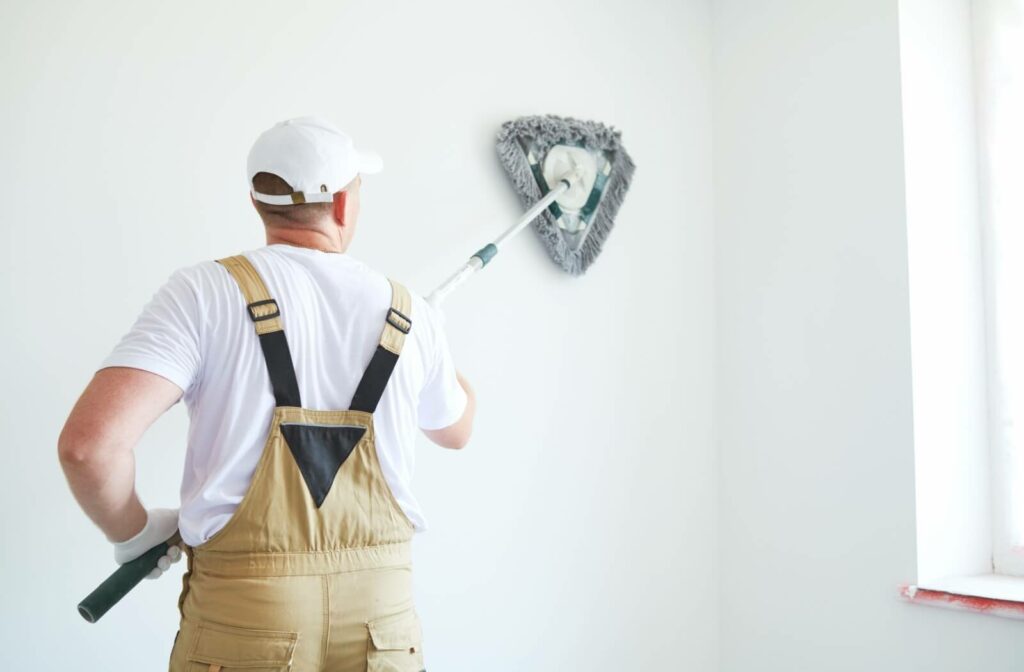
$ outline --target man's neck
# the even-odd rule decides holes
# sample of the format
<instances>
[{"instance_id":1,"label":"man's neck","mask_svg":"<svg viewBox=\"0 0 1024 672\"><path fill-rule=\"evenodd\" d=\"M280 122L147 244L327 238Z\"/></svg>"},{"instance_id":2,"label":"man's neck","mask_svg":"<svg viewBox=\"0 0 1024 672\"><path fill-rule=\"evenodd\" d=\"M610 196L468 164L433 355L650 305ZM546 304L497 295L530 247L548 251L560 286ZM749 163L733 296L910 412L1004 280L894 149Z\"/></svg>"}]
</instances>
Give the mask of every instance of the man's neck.
<instances>
[{"instance_id":1,"label":"man's neck","mask_svg":"<svg viewBox=\"0 0 1024 672\"><path fill-rule=\"evenodd\" d=\"M267 245L278 244L283 244L319 250L323 252L338 253L344 253L346 245L336 238L332 238L327 232L313 229L294 229L266 228L266 235Z\"/></svg>"}]
</instances>

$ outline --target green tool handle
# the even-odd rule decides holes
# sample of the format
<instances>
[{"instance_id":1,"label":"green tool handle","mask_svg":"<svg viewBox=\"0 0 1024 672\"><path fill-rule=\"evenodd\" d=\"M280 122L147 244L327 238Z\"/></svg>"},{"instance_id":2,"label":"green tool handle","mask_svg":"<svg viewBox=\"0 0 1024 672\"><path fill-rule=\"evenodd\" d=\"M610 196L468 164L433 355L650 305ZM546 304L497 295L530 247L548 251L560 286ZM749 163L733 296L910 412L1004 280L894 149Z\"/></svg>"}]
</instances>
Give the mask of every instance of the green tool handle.
<instances>
[{"instance_id":1,"label":"green tool handle","mask_svg":"<svg viewBox=\"0 0 1024 672\"><path fill-rule=\"evenodd\" d=\"M159 559L166 554L169 548L180 541L180 534L176 533L171 538L150 549L137 558L122 565L116 570L82 601L78 605L78 611L85 620L91 623L98 621L105 613L125 596L155 568Z\"/></svg>"}]
</instances>

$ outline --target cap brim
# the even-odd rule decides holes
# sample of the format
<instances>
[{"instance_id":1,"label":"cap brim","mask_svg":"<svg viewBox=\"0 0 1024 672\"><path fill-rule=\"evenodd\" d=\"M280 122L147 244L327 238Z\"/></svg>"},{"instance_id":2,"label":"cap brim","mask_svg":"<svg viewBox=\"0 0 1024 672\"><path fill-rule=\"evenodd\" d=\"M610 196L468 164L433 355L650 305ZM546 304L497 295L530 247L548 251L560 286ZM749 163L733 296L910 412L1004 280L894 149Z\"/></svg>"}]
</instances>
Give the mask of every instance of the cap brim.
<instances>
[{"instance_id":1,"label":"cap brim","mask_svg":"<svg viewBox=\"0 0 1024 672\"><path fill-rule=\"evenodd\" d=\"M383 161L379 154L372 151L364 150L356 150L359 157L359 174L372 174L380 172L383 167Z\"/></svg>"}]
</instances>

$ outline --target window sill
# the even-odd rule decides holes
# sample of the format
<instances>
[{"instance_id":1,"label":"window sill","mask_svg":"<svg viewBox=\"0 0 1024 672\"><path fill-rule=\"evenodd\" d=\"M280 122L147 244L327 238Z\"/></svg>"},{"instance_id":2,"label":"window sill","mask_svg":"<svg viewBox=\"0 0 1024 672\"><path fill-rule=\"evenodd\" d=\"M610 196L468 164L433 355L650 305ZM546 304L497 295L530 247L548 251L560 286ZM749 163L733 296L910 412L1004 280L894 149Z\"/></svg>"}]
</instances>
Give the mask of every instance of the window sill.
<instances>
[{"instance_id":1,"label":"window sill","mask_svg":"<svg viewBox=\"0 0 1024 672\"><path fill-rule=\"evenodd\" d=\"M986 575L955 577L930 582L926 585L907 585L900 588L900 596L909 602L1024 620L1024 577L1018 577L990 574Z\"/></svg>"}]
</instances>

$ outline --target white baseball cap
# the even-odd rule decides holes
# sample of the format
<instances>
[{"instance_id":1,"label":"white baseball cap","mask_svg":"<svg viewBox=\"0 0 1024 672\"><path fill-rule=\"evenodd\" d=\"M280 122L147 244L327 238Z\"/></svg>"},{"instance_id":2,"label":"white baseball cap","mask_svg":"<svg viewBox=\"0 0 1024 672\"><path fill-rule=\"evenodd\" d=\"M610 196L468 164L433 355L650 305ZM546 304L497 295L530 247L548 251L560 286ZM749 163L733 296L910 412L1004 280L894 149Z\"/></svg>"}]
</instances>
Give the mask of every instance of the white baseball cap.
<instances>
[{"instance_id":1,"label":"white baseball cap","mask_svg":"<svg viewBox=\"0 0 1024 672\"><path fill-rule=\"evenodd\" d=\"M250 150L247 161L247 169L250 191L254 199L268 204L285 205L313 202L332 202L334 193L340 191L358 175L376 173L382 169L382 160L376 153L356 149L351 138L325 119L313 116L304 116L279 122L259 136ZM252 187L252 179L259 171L278 175L292 187L294 193L285 195L260 194Z\"/></svg>"}]
</instances>

